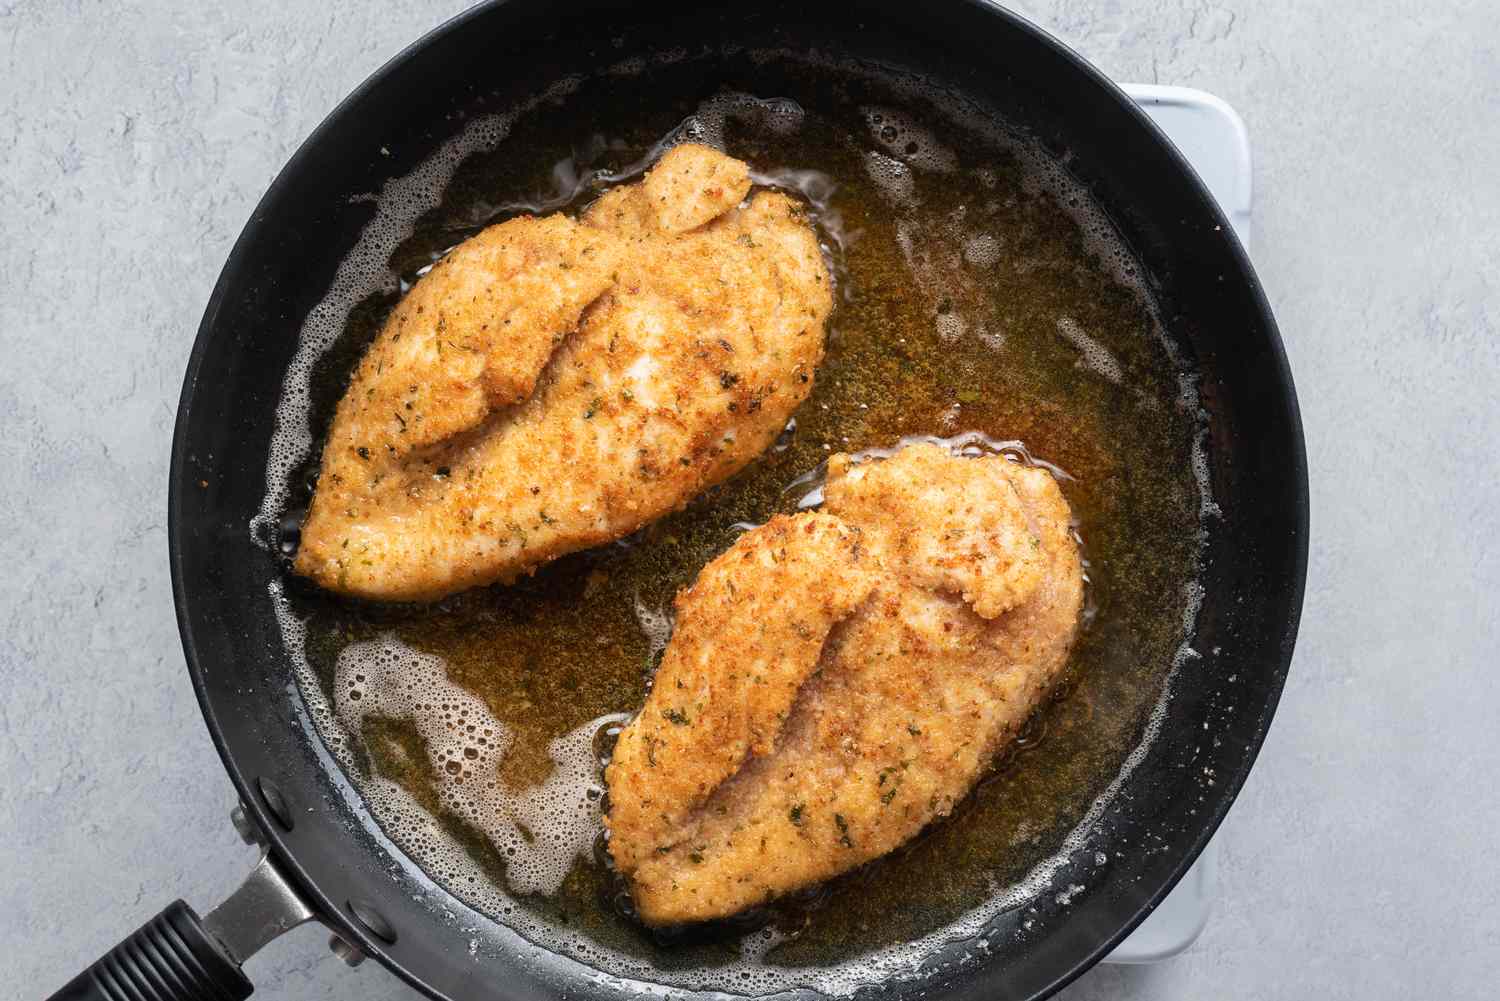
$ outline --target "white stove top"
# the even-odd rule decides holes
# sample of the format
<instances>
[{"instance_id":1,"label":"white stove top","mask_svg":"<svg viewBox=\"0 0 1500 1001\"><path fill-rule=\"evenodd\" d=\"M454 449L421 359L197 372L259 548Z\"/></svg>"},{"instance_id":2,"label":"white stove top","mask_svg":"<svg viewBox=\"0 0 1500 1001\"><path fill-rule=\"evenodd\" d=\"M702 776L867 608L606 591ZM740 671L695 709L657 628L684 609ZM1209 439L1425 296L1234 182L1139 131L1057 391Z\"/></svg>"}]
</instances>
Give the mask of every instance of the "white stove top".
<instances>
[{"instance_id":1,"label":"white stove top","mask_svg":"<svg viewBox=\"0 0 1500 1001\"><path fill-rule=\"evenodd\" d=\"M1123 89L1145 110L1188 159L1224 211L1247 253L1250 248L1252 195L1251 155L1247 130L1237 113L1220 98L1199 90L1161 85L1123 84ZM1159 907L1104 960L1110 963L1138 964L1164 961L1189 948L1207 923L1215 887L1216 845L1211 841L1197 861Z\"/></svg>"}]
</instances>

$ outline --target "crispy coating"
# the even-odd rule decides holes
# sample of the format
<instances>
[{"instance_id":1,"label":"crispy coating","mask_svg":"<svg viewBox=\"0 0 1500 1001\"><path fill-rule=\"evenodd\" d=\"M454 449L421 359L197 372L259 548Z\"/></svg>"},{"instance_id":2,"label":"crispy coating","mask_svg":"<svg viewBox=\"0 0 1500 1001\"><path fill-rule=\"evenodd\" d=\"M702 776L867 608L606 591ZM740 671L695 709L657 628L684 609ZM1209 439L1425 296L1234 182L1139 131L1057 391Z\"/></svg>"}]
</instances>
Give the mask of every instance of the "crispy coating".
<instances>
[{"instance_id":1,"label":"crispy coating","mask_svg":"<svg viewBox=\"0 0 1500 1001\"><path fill-rule=\"evenodd\" d=\"M746 165L704 147L680 146L666 154L641 183L607 192L577 223L556 217L507 221L463 245L420 281L398 308L362 362L335 417L294 567L328 589L377 600L432 600L475 585L511 580L556 557L626 535L737 471L771 443L811 388L831 301L830 281L811 228L795 201L767 191L738 206L749 184ZM449 336L457 323L477 350L449 359ZM669 199L653 206L647 191Z\"/></svg>"},{"instance_id":2,"label":"crispy coating","mask_svg":"<svg viewBox=\"0 0 1500 1001\"><path fill-rule=\"evenodd\" d=\"M478 425L492 411L530 397L547 360L563 337L577 326L581 312L610 286L623 254L624 243L611 234L584 227L559 215L546 218L519 218L489 228L452 250L397 304L384 329L365 354L340 405L326 451L335 458L359 458L358 448L396 458Z\"/></svg>"},{"instance_id":3,"label":"crispy coating","mask_svg":"<svg viewBox=\"0 0 1500 1001\"><path fill-rule=\"evenodd\" d=\"M1048 693L1066 663L1082 604L1082 572L1066 502L1050 474L995 457L963 458L923 443L883 461L853 466L844 456L831 461L824 513L781 519L744 535L679 597L678 627L662 663L674 671L667 685L660 674L640 716L625 729L609 769L611 852L630 884L642 920L658 926L723 917L844 872L892 850L953 809ZM844 587L840 563L825 553L797 553L799 539L829 538L827 523L805 536L801 526L810 518L830 519L855 532L861 555L845 618L826 630L815 668L805 668L809 639L793 630L778 677L784 685L803 679L794 697L782 690L734 709L734 692L716 692L742 664L775 661L761 636L769 602L828 618L844 607L828 589ZM663 729L662 714L683 690L720 711ZM746 554L764 550L784 546L784 570L775 576L738 573ZM738 741L721 754L725 734L744 734L759 719L752 754ZM661 737L648 761L641 754L649 735ZM765 732L766 708L780 728Z\"/></svg>"},{"instance_id":4,"label":"crispy coating","mask_svg":"<svg viewBox=\"0 0 1500 1001\"><path fill-rule=\"evenodd\" d=\"M654 215L657 228L664 233L681 233L705 224L741 202L751 188L748 165L741 161L727 157L705 146L690 144L676 147L667 154L640 187Z\"/></svg>"},{"instance_id":5,"label":"crispy coating","mask_svg":"<svg viewBox=\"0 0 1500 1001\"><path fill-rule=\"evenodd\" d=\"M778 516L711 563L676 599L676 636L662 658L645 711L620 736L611 763L611 844L618 864L633 871L660 845L672 839L683 821L724 780L741 769L749 758L769 755L796 695L818 664L829 631L867 597L877 582L856 530L828 514ZM671 767L665 784L654 770ZM735 632L731 641L721 631L727 627Z\"/></svg>"},{"instance_id":6,"label":"crispy coating","mask_svg":"<svg viewBox=\"0 0 1500 1001\"><path fill-rule=\"evenodd\" d=\"M1027 600L1041 583L1046 565L1026 506L1020 503L1014 476L955 476L955 471L972 472L970 466L953 467L953 456L936 446L927 444L905 448L888 462L855 466L845 454L831 458L825 494L828 509L869 530L892 570L927 588L959 594L981 618L992 619Z\"/></svg>"},{"instance_id":7,"label":"crispy coating","mask_svg":"<svg viewBox=\"0 0 1500 1001\"><path fill-rule=\"evenodd\" d=\"M590 206L583 218L586 223L627 236L683 233L704 225L740 204L751 188L748 165L702 145L684 144L668 151L640 184L611 189Z\"/></svg>"}]
</instances>

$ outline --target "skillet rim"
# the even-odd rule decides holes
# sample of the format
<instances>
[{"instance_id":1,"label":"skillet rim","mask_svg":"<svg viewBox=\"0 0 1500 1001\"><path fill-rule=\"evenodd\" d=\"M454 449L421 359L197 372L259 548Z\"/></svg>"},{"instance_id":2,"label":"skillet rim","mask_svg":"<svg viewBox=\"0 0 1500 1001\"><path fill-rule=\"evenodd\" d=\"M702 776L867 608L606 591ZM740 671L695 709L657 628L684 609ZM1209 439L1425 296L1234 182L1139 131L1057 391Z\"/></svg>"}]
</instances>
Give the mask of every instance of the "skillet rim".
<instances>
[{"instance_id":1,"label":"skillet rim","mask_svg":"<svg viewBox=\"0 0 1500 1001\"><path fill-rule=\"evenodd\" d=\"M262 235L267 208L277 201L337 125L372 92L430 47L511 1L486 0L439 24L406 46L358 84L317 125L278 172L233 245L211 293L189 357L175 420L168 476L168 546L174 605L188 673L213 744L242 802L264 836L268 850L323 919L415 989L433 997L442 996L345 913L301 864L237 760L212 703L193 627L184 568L183 510L190 458L187 443L200 372L222 308L231 289L240 281L249 247ZM1229 255L1254 307L1276 375L1276 404L1266 406L1286 422L1293 450L1281 457L1295 496L1295 539L1289 540L1291 576L1282 583L1288 614L1273 657L1263 666L1272 679L1251 741L1234 772L1223 777L1221 790L1168 877L1120 928L1092 950L1080 956L1037 997L1053 995L1095 965L1144 920L1181 879L1211 839L1238 796L1264 744L1289 671L1303 607L1309 546L1309 491L1305 441L1295 387L1285 349L1264 290L1242 245L1229 235ZM954 0L954 4L997 18L1065 62L1085 81L1098 88L1126 117L1152 137L1189 182L1184 197L1197 202L1230 235L1230 222L1187 160L1143 110L1114 81L1063 42L1019 14L989 0ZM965 985L940 989L953 998L978 997L984 989L981 976Z\"/></svg>"}]
</instances>

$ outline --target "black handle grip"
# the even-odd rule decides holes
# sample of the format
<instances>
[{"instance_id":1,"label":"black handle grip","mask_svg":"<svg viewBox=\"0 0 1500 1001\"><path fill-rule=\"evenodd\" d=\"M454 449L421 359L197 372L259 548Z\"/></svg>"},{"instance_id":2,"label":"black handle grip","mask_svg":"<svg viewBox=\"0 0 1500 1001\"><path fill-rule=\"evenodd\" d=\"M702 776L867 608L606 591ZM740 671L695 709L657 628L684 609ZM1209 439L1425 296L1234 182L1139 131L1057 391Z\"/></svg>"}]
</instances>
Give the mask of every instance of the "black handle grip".
<instances>
[{"instance_id":1,"label":"black handle grip","mask_svg":"<svg viewBox=\"0 0 1500 1001\"><path fill-rule=\"evenodd\" d=\"M205 929L197 914L180 899L170 905L50 997L49 1001L241 1001L253 992L253 986L227 952Z\"/></svg>"}]
</instances>

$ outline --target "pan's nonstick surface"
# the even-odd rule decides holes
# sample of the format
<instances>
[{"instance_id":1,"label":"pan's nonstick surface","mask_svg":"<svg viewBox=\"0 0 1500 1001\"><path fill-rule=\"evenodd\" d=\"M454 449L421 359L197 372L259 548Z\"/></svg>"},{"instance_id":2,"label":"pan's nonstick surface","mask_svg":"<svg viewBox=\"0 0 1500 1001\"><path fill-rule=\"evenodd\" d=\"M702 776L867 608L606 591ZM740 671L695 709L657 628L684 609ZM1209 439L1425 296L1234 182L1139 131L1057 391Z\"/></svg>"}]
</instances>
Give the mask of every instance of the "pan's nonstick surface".
<instances>
[{"instance_id":1,"label":"pan's nonstick surface","mask_svg":"<svg viewBox=\"0 0 1500 1001\"><path fill-rule=\"evenodd\" d=\"M1305 549L1305 476L1290 384L1269 315L1224 222L1181 165L1119 97L1046 42L986 8L954 4L914 25L891 25L901 8L821 21L801 11L684 16L639 25L642 12L571 16L567 31L544 43L550 15L539 6L504 4L467 16L414 49L345 103L289 165L243 235L210 305L185 389L174 459L173 560L184 638L206 714L230 769L312 895L329 910L346 914L350 897L381 911L396 941L363 940L406 976L434 993L516 997L549 989L613 993L610 982L489 920L432 881L386 838L317 737L276 617L276 526L262 517L253 541L248 526L261 511L273 416L305 316L337 333L345 320L326 310L331 286L374 316L390 302L357 284L382 270L406 234L387 206L477 204L461 187L482 177L489 192L499 185L464 155L527 134L539 149L569 130L536 127L550 115L566 117L579 137L599 133L588 112L620 106L618 91L634 96L642 121L681 122L683 108L729 88L771 96L795 89L808 107L865 85L874 67L849 61L862 56L960 92L969 105L1021 129L1068 168L1133 249L1175 352L1198 368L1194 384L1209 428L1203 458L1218 516L1207 520L1199 589L1185 596L1181 573L1166 597L1178 617L1202 596L1191 648L1210 656L1182 659L1162 710L1148 720L1143 701L1128 744L1149 723L1152 733L1105 802L1090 813L1091 794L1041 839L1033 862L1050 855L1045 871L959 942L935 940L897 955L901 967L927 960L920 978L884 982L882 993L946 987L996 996L1031 996L1079 972L1143 915L1197 853L1249 767L1280 686L1295 627ZM778 979L751 972L746 981L683 978L685 985L746 989L808 984L841 993L863 979L844 973ZM290 829L265 813L259 780L290 800ZM805 76L797 83L758 49L788 52ZM883 943L854 935L850 951L811 956L827 964ZM588 102L590 78L614 80L614 99ZM386 246L349 256L393 224ZM410 222L431 236L442 209ZM1159 653L1152 665L1159 686L1173 658ZM287 500L272 496L267 512L280 514ZM933 929L888 923L912 936ZM546 188L518 175L517 190ZM528 113L496 120L524 101ZM1084 827L1058 843L1081 814ZM405 240L408 257L427 248ZM1129 750L1121 743L1109 776Z\"/></svg>"}]
</instances>

